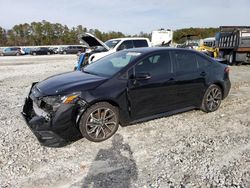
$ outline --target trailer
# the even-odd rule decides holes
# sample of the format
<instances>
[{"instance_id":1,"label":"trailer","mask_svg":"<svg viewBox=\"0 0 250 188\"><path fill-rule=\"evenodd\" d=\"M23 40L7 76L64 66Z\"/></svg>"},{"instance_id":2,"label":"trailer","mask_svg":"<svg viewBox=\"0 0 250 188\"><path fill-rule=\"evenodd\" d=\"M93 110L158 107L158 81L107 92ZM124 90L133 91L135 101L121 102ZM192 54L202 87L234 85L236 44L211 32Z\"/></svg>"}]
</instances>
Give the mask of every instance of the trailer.
<instances>
[{"instance_id":1,"label":"trailer","mask_svg":"<svg viewBox=\"0 0 250 188\"><path fill-rule=\"evenodd\" d=\"M250 50L250 26L221 26L220 28L220 32L217 33L215 39L216 37L216 48L217 46L219 52L219 56L226 59L228 63L228 64L232 65L236 63L248 62L249 64Z\"/></svg>"}]
</instances>

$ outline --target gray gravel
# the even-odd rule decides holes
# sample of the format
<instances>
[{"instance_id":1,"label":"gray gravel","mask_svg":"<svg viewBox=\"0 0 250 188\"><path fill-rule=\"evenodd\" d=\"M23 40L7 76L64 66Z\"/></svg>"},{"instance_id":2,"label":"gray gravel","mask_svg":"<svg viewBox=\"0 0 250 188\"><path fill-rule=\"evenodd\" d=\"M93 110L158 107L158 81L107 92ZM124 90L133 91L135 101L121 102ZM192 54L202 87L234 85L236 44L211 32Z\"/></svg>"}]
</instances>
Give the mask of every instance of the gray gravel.
<instances>
[{"instance_id":1,"label":"gray gravel","mask_svg":"<svg viewBox=\"0 0 250 188\"><path fill-rule=\"evenodd\" d=\"M0 187L136 187L250 187L250 69L250 65L235 66L231 68L232 89L228 98L224 100L219 110L213 113L204 113L198 110L158 119L131 126L120 128L114 137L102 143L93 143L83 139L62 148L50 148L41 146L24 122L20 114L25 97L32 82L41 80L51 75L72 70L76 57L71 55L51 56L0 57L0 139Z\"/></svg>"}]
</instances>

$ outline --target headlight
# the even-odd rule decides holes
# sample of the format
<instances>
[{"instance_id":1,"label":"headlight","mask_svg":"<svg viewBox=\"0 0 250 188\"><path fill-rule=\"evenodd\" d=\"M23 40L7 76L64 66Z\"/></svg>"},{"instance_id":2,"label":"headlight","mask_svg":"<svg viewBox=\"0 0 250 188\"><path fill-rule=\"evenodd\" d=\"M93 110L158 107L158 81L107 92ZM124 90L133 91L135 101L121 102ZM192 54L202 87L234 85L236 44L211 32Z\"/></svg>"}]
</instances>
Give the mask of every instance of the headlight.
<instances>
[{"instance_id":1,"label":"headlight","mask_svg":"<svg viewBox=\"0 0 250 188\"><path fill-rule=\"evenodd\" d=\"M81 93L80 92L76 92L68 95L63 96L57 95L59 96L47 96L42 98L42 102L43 101L48 105L52 107L54 111L58 109L61 104L72 104L76 102Z\"/></svg>"},{"instance_id":2,"label":"headlight","mask_svg":"<svg viewBox=\"0 0 250 188\"><path fill-rule=\"evenodd\" d=\"M77 93L72 93L72 94L61 97L61 99L62 103L66 104L70 104L75 103L78 98L81 94L80 92L75 92Z\"/></svg>"}]
</instances>

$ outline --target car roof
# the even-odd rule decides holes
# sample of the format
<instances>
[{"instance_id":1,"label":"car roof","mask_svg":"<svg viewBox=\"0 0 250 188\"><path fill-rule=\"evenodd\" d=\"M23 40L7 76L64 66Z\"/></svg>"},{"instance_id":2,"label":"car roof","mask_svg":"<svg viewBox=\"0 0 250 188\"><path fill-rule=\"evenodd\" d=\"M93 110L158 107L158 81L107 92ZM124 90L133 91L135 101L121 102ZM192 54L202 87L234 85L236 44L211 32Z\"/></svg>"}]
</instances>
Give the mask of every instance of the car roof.
<instances>
[{"instance_id":1,"label":"car roof","mask_svg":"<svg viewBox=\"0 0 250 188\"><path fill-rule=\"evenodd\" d=\"M197 52L197 51L190 49L183 48L179 48L163 47L144 47L142 48L134 48L128 49L125 51L135 52L144 53L148 53L161 51L170 50L186 51L190 51Z\"/></svg>"},{"instance_id":2,"label":"car roof","mask_svg":"<svg viewBox=\"0 0 250 188\"><path fill-rule=\"evenodd\" d=\"M119 40L150 40L148 38L138 37L131 37L127 38L116 38L108 40L108 41Z\"/></svg>"}]
</instances>

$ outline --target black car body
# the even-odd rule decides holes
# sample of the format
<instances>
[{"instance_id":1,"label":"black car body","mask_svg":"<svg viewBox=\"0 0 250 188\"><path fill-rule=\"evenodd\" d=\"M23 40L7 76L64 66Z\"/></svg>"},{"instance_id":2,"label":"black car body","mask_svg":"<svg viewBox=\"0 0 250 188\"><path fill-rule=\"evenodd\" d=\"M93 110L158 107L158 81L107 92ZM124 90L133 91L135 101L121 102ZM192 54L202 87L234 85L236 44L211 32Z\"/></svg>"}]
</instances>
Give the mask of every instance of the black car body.
<instances>
[{"instance_id":1,"label":"black car body","mask_svg":"<svg viewBox=\"0 0 250 188\"><path fill-rule=\"evenodd\" d=\"M49 55L54 54L54 51L52 49L45 47L38 47L40 48L35 48L30 50L30 54L33 55Z\"/></svg>"},{"instance_id":2,"label":"black car body","mask_svg":"<svg viewBox=\"0 0 250 188\"><path fill-rule=\"evenodd\" d=\"M85 50L86 48L82 46L66 46L68 47L61 48L59 51L60 54L78 54L84 52L85 52Z\"/></svg>"},{"instance_id":3,"label":"black car body","mask_svg":"<svg viewBox=\"0 0 250 188\"><path fill-rule=\"evenodd\" d=\"M39 83L34 83L25 103L22 114L23 114L27 123L42 144L50 146L60 146L77 138L82 135L92 141L102 141L110 137L117 129L118 123L122 126L197 108L209 112L217 110L221 100L225 98L228 94L231 86L229 78L229 70L227 66L219 63L203 54L198 52L186 49L156 48L137 48L118 52L105 57L87 66L81 71L70 72L53 76ZM112 125L110 131L106 128L102 130L101 125ZM93 123L99 131L92 133ZM101 130L103 138L93 139L100 134ZM102 110L97 107L102 106ZM91 127L87 126L91 123Z\"/></svg>"}]
</instances>

